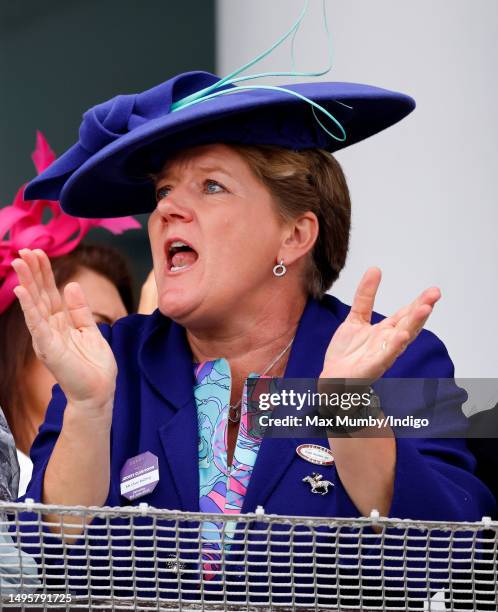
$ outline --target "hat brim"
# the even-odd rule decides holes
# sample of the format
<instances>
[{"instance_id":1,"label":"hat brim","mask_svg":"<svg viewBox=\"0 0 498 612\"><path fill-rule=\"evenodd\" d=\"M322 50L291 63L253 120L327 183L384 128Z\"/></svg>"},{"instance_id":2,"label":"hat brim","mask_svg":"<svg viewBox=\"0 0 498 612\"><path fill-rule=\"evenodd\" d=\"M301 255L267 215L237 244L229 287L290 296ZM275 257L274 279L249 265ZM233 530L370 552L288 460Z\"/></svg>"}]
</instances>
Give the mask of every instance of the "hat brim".
<instances>
[{"instance_id":1,"label":"hat brim","mask_svg":"<svg viewBox=\"0 0 498 612\"><path fill-rule=\"evenodd\" d=\"M81 217L94 218L113 217L150 212L155 208L155 190L150 175L158 170L169 156L184 148L213 143L268 144L298 150L317 147L333 152L358 142L398 122L414 109L415 103L412 98L404 94L362 84L316 82L285 86L325 107L344 127L347 139L342 142L331 137L322 129L313 114L310 104L288 93L272 90L246 90L213 98L151 120L123 135L97 152L74 171L65 183L60 196L61 207L69 214ZM328 130L340 136L338 128L320 114L319 119L326 124Z\"/></svg>"}]
</instances>

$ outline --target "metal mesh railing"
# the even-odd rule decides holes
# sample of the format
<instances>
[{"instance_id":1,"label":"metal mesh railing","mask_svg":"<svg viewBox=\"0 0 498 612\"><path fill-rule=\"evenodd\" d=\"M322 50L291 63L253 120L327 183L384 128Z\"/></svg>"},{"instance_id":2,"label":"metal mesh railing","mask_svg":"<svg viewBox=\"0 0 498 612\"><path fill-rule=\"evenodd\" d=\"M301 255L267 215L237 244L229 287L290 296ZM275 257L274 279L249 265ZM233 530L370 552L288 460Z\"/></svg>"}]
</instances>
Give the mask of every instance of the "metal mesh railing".
<instances>
[{"instance_id":1,"label":"metal mesh railing","mask_svg":"<svg viewBox=\"0 0 498 612\"><path fill-rule=\"evenodd\" d=\"M157 510L144 504L121 508L93 508L1 503L0 508L0 605L19 609L154 610L434 610L497 610L497 523L485 518L479 523L446 523L376 518L334 519L266 515L263 511L242 515L224 515Z\"/></svg>"}]
</instances>

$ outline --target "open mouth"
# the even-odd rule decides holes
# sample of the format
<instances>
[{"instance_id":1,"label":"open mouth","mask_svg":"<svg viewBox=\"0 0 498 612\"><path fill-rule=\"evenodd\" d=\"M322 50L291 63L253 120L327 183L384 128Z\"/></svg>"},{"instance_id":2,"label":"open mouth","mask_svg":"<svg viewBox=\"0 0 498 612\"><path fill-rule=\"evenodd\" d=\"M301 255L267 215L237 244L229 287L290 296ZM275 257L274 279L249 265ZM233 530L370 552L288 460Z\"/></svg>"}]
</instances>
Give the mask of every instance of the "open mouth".
<instances>
[{"instance_id":1,"label":"open mouth","mask_svg":"<svg viewBox=\"0 0 498 612\"><path fill-rule=\"evenodd\" d=\"M167 269L169 272L176 273L187 270L194 265L198 258L198 254L192 246L180 239L173 239L168 241L166 246L167 264Z\"/></svg>"}]
</instances>

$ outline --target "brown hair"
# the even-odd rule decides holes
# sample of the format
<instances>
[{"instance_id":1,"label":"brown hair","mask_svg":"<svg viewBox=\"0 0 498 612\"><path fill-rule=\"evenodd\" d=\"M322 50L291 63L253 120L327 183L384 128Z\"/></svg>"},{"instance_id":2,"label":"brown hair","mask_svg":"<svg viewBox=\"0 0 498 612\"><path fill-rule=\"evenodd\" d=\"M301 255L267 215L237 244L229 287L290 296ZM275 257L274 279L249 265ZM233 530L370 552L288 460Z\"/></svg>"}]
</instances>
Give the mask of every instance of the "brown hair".
<instances>
[{"instance_id":1,"label":"brown hair","mask_svg":"<svg viewBox=\"0 0 498 612\"><path fill-rule=\"evenodd\" d=\"M319 234L311 254L304 281L306 292L316 298L321 298L337 279L345 264L349 245L351 214L351 202L345 177L340 165L330 153L320 149L310 149L295 151L268 145L238 145L234 147L246 160L257 177L264 183L276 200L283 220L290 220L307 211L315 212L319 222Z\"/></svg>"},{"instance_id":2,"label":"brown hair","mask_svg":"<svg viewBox=\"0 0 498 612\"><path fill-rule=\"evenodd\" d=\"M0 317L0 404L16 439L16 427L23 422L22 416L23 407L19 392L23 384L22 377L25 367L35 358L30 335L25 323L23 314L17 299ZM83 268L89 269L105 277L116 286L127 312L134 311L134 303L131 277L126 260L118 251L107 246L80 244L73 252L51 260L57 287L62 287Z\"/></svg>"}]
</instances>

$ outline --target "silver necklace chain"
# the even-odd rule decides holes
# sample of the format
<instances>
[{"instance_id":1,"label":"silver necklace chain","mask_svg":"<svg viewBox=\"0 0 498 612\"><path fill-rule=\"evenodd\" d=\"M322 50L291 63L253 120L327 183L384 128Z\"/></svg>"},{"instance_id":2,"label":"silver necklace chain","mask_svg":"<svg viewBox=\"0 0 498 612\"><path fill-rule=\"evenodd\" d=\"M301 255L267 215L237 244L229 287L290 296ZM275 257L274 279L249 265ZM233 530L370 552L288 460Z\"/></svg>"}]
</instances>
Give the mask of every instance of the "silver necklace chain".
<instances>
[{"instance_id":1,"label":"silver necklace chain","mask_svg":"<svg viewBox=\"0 0 498 612\"><path fill-rule=\"evenodd\" d=\"M237 403L233 405L229 404L228 418L230 422L236 423L240 421L241 416L241 412L240 407L242 400L242 396ZM290 348L294 340L294 335L288 344L271 362L264 370L259 376L265 376L276 364L285 354Z\"/></svg>"}]
</instances>

